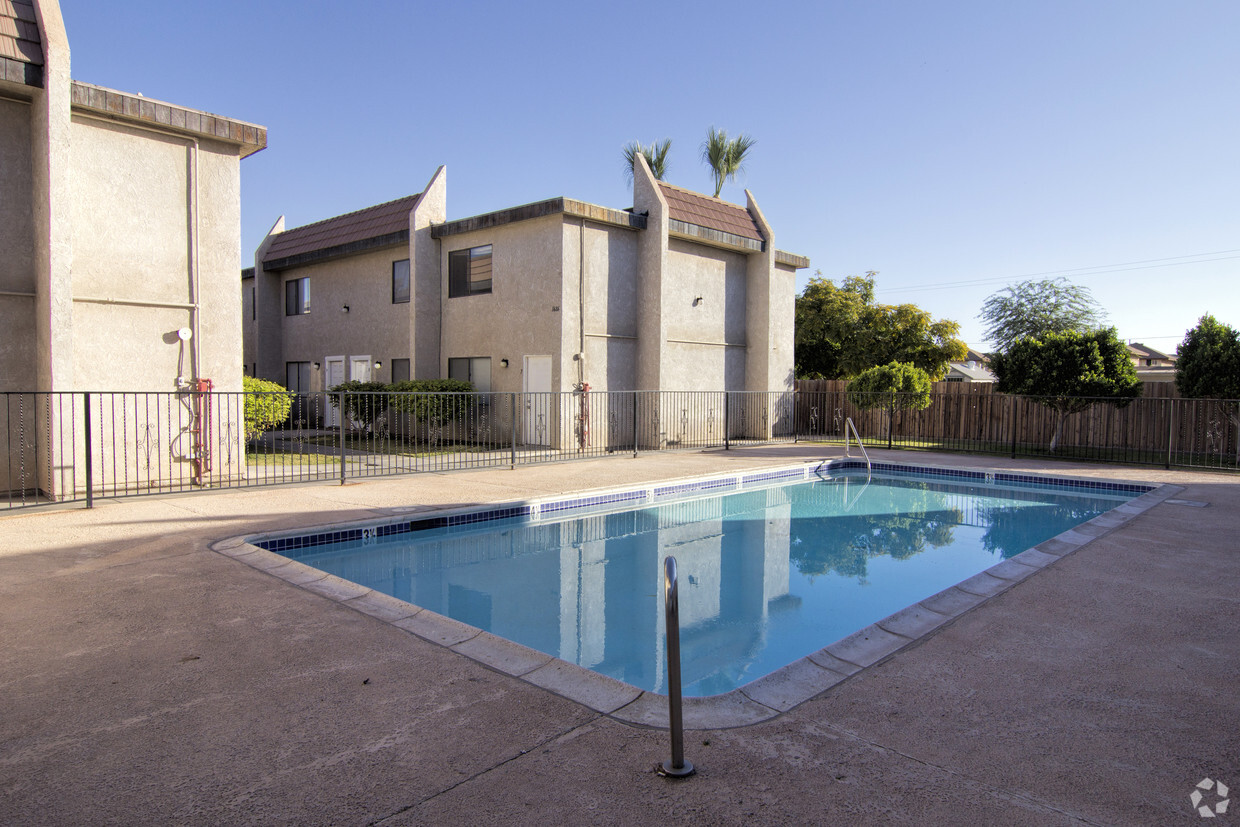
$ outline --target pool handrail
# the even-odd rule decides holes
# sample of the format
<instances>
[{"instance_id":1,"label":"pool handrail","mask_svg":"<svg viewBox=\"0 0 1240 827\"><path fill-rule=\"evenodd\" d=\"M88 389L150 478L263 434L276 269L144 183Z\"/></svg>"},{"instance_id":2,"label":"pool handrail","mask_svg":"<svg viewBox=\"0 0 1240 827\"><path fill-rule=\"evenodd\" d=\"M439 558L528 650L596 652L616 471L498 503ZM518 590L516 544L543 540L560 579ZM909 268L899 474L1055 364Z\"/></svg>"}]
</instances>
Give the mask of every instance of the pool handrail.
<instances>
[{"instance_id":1,"label":"pool handrail","mask_svg":"<svg viewBox=\"0 0 1240 827\"><path fill-rule=\"evenodd\" d=\"M850 428L862 453L866 461L867 474L872 474L872 467L870 459L853 421L851 417L845 419L845 456L850 458L849 435Z\"/></svg>"},{"instance_id":2,"label":"pool handrail","mask_svg":"<svg viewBox=\"0 0 1240 827\"><path fill-rule=\"evenodd\" d=\"M695 772L693 765L684 759L683 748L682 692L679 635L678 581L676 558L668 555L664 561L665 622L667 641L669 724L671 743L671 760L661 763L658 769L660 775L673 778L687 777Z\"/></svg>"}]
</instances>

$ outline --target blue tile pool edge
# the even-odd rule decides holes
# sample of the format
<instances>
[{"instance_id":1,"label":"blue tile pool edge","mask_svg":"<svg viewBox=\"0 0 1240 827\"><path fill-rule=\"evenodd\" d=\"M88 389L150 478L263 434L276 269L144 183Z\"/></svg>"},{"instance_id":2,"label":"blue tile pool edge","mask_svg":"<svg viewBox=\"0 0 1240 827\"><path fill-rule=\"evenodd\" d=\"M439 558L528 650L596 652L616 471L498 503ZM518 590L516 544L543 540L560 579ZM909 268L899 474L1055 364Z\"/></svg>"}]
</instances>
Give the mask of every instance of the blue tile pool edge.
<instances>
[{"instance_id":1,"label":"blue tile pool edge","mask_svg":"<svg viewBox=\"0 0 1240 827\"><path fill-rule=\"evenodd\" d=\"M334 543L367 540L430 529L459 527L520 516L536 522L546 516L564 517L579 509L588 509L593 513L667 501L673 498L708 493L736 492L799 480L809 480L838 472L866 469L865 462L855 459L837 459L739 474L710 475L664 483L582 494L504 503L481 509L475 505L409 517L384 517L309 533L303 528L254 536L246 541L276 553ZM1057 487L1069 490L1116 494L1141 494L1153 489L1151 485L1125 482L1119 483L1089 479L890 463L872 463L872 471L898 476L918 476L1019 487Z\"/></svg>"},{"instance_id":2,"label":"blue tile pool edge","mask_svg":"<svg viewBox=\"0 0 1240 827\"><path fill-rule=\"evenodd\" d=\"M1097 538L1101 537L1183 490L1182 486L1103 482L1096 480L875 462L872 469L895 474L920 474L1015 484L1045 485L1139 494L1115 508L750 683L720 695L684 699L684 725L691 729L731 728L761 722L785 713L924 637ZM484 665L560 695L627 724L667 727L667 696L649 692L290 559L257 543L305 534L303 529L226 538L211 545L213 550L464 655ZM390 516L350 524L351 528L317 532L322 535L371 530L386 526L480 515L476 519L450 523L455 526L513 515L513 509L532 508L534 516L614 504L618 507L705 491L740 490L829 472L866 467L863 461L844 459L733 474L709 476L574 496L505 503L480 511L477 506L433 512L415 518Z\"/></svg>"}]
</instances>

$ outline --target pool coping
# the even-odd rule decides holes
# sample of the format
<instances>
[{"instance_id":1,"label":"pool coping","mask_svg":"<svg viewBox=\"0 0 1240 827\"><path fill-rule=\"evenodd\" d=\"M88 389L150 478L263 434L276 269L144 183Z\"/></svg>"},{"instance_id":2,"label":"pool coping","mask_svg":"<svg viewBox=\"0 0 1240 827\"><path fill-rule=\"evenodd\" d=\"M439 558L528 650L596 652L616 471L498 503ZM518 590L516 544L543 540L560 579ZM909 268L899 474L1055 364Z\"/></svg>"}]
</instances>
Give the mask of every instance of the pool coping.
<instances>
[{"instance_id":1,"label":"pool coping","mask_svg":"<svg viewBox=\"0 0 1240 827\"><path fill-rule=\"evenodd\" d=\"M1173 484L1111 482L1053 474L1015 474L994 469L875 462L873 469L1008 484L1049 484L1067 487L1144 492L1125 503L747 684L721 695L683 698L683 725L689 729L721 729L755 724L783 714L925 638L1040 571L1185 489ZM453 651L483 665L576 702L619 721L636 726L667 727L668 696L644 690L320 570L253 544L308 535L315 527L302 528L233 536L211 544L212 550ZM355 533L392 525L414 513L417 521L442 518L447 526L478 521L469 515L519 513L534 519L576 508L623 507L674 501L682 495L755 489L831 471L865 468L867 463L850 458L779 465L725 474L719 473L653 483L596 489L581 493L448 508L401 508L381 517L335 524ZM647 498L631 496L641 490Z\"/></svg>"}]
</instances>

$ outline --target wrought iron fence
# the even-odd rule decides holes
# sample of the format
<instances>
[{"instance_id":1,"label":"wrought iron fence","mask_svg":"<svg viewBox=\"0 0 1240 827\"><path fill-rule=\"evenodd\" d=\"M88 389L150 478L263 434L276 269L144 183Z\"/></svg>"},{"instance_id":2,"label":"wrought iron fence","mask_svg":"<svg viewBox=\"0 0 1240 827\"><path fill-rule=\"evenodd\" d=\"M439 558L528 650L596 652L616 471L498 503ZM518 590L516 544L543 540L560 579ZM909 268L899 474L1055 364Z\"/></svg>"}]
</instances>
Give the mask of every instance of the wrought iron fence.
<instances>
[{"instance_id":1,"label":"wrought iron fence","mask_svg":"<svg viewBox=\"0 0 1240 827\"><path fill-rule=\"evenodd\" d=\"M1236 470L1238 403L1209 400L1137 399L1120 408L1101 400L1077 400L1080 411L1061 418L1051 400L995 395L933 394L929 407L912 410L899 395L850 396L844 391L753 392L373 393L252 394L187 391L171 393L0 393L0 495L8 508L138 494L330 480L481 467L498 467L664 450L719 448L793 440L842 441L845 418L852 417L866 443L881 447L1053 457ZM276 408L279 421L258 432L256 422L264 408Z\"/></svg>"}]
</instances>

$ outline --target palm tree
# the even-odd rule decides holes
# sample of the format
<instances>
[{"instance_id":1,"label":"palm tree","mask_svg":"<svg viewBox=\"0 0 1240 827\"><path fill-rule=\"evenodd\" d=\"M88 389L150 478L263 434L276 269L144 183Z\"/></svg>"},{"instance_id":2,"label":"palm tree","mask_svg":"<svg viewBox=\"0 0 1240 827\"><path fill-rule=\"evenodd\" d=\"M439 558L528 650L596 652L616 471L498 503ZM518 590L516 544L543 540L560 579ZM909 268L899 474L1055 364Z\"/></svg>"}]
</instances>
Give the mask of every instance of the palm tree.
<instances>
[{"instance_id":1,"label":"palm tree","mask_svg":"<svg viewBox=\"0 0 1240 827\"><path fill-rule=\"evenodd\" d=\"M736 173L743 170L745 157L757 140L741 133L734 140L729 140L726 131L717 129L712 125L701 148L701 159L711 168L715 184L714 196L718 198L725 180L735 179Z\"/></svg>"},{"instance_id":2,"label":"palm tree","mask_svg":"<svg viewBox=\"0 0 1240 827\"><path fill-rule=\"evenodd\" d=\"M638 153L644 156L655 178L659 180L664 180L669 168L667 157L671 144L671 138L666 138L662 140L654 142L648 146L643 146L639 141L634 141L624 146L623 151L625 162L625 172L626 178L631 184L633 176L633 170Z\"/></svg>"}]
</instances>

